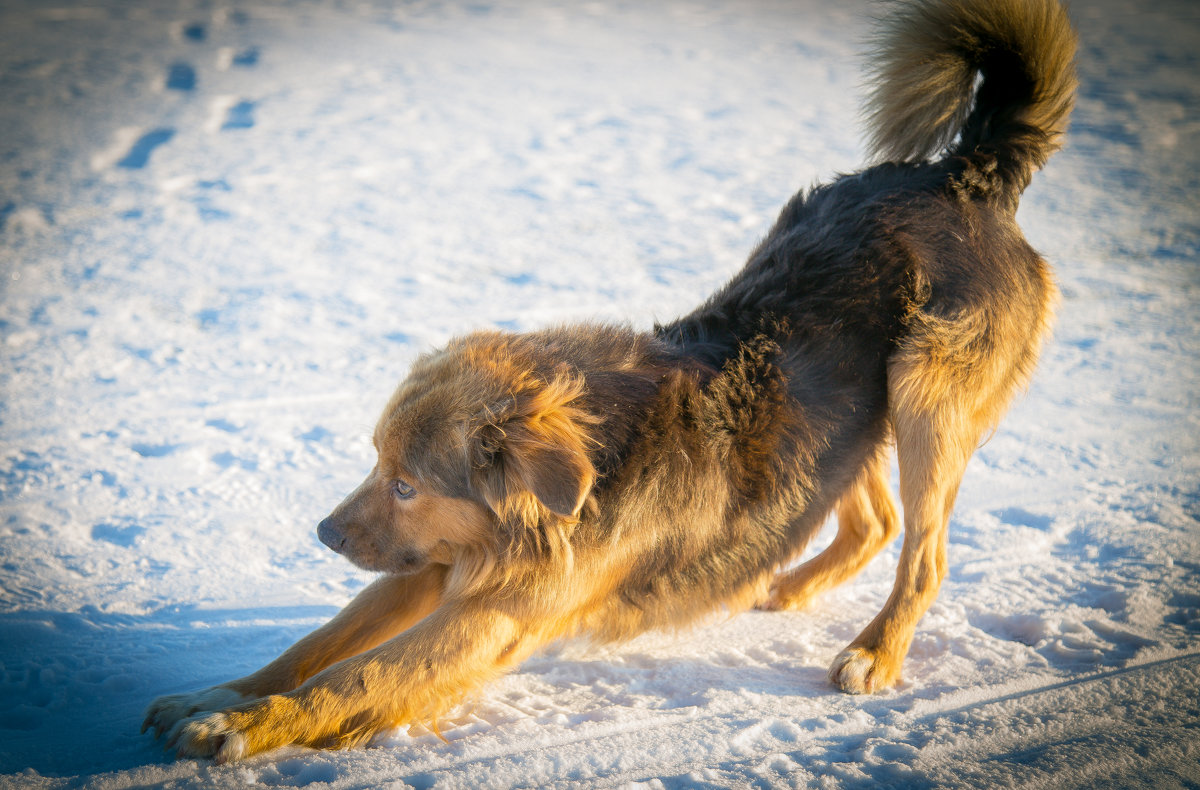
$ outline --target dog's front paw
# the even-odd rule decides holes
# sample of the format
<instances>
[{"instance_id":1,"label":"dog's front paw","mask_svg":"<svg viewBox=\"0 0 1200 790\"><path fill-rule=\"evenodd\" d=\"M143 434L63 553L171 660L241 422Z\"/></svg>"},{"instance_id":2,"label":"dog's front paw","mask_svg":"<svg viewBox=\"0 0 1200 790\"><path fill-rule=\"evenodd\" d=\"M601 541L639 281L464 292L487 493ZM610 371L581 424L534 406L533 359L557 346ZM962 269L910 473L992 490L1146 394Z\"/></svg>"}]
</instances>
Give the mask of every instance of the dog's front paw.
<instances>
[{"instance_id":1,"label":"dog's front paw","mask_svg":"<svg viewBox=\"0 0 1200 790\"><path fill-rule=\"evenodd\" d=\"M866 648L851 646L839 653L831 665L828 675L831 682L843 691L856 694L873 693L885 690L893 686L899 680L901 660L894 660L882 652Z\"/></svg>"},{"instance_id":2,"label":"dog's front paw","mask_svg":"<svg viewBox=\"0 0 1200 790\"><path fill-rule=\"evenodd\" d=\"M163 696L156 699L148 706L141 728L142 733L153 727L156 738L176 727L181 721L201 712L221 710L227 707L248 701L250 698L231 689L219 686L193 692Z\"/></svg>"},{"instance_id":3,"label":"dog's front paw","mask_svg":"<svg viewBox=\"0 0 1200 790\"><path fill-rule=\"evenodd\" d=\"M172 728L167 738L167 749L174 748L178 757L211 757L219 764L242 759L266 751L300 741L301 734L307 731L308 718L292 699L282 696L270 696L217 712L201 713L180 721Z\"/></svg>"},{"instance_id":4,"label":"dog's front paw","mask_svg":"<svg viewBox=\"0 0 1200 790\"><path fill-rule=\"evenodd\" d=\"M247 756L247 736L236 728L227 714L222 712L201 714L177 723L168 735L167 748L175 748L177 757L212 757L219 764Z\"/></svg>"}]
</instances>

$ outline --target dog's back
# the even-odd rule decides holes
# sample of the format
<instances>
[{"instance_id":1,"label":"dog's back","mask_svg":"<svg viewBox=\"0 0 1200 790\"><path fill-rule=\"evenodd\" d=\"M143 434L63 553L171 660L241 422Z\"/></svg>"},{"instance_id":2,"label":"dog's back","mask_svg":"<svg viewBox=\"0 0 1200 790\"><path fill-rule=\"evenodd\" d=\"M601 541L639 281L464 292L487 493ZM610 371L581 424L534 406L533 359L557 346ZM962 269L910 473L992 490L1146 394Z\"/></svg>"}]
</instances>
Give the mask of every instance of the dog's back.
<instances>
[{"instance_id":1,"label":"dog's back","mask_svg":"<svg viewBox=\"0 0 1200 790\"><path fill-rule=\"evenodd\" d=\"M866 320L898 337L895 322L939 295L928 291L946 287L968 264L937 266L937 260L965 252L976 263L970 275L994 280L988 269L1005 269L1005 256L1031 257L1033 251L1007 239L1020 238L1012 222L1019 197L1034 173L1062 143L1075 93L1075 39L1064 9L1054 0L917 0L896 5L898 12L882 22L872 63L872 90L866 108L869 153L876 166L793 197L741 273L697 311L659 330L661 334L713 358L726 358L740 340L755 334L766 318L786 318L801 334L809 321L815 334Z\"/></svg>"},{"instance_id":2,"label":"dog's back","mask_svg":"<svg viewBox=\"0 0 1200 790\"><path fill-rule=\"evenodd\" d=\"M884 385L888 366L911 346L933 343L939 327L951 333L943 341L962 345L964 329L974 343L1029 349L1019 368L1027 376L1056 292L1043 261L1025 241L1014 221L1019 196L1034 173L1061 144L1074 96L1074 35L1063 9L1055 0L919 0L903 4L881 26L872 72L873 91L867 105L869 151L877 165L793 197L741 272L698 310L658 330L659 334L719 367L747 340L765 331L780 340L795 371L791 387L799 402L815 404L843 398L833 417L885 413L888 399Z\"/></svg>"}]
</instances>

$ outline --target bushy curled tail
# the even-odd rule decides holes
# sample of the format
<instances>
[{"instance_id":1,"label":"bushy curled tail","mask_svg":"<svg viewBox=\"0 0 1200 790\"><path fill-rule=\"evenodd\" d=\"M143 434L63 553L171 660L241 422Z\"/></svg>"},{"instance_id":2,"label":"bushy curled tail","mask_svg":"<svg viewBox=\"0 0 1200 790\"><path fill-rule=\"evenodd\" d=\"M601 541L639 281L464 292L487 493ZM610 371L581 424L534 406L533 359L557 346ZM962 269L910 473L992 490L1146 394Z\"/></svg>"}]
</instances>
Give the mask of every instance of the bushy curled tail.
<instances>
[{"instance_id":1,"label":"bushy curled tail","mask_svg":"<svg viewBox=\"0 0 1200 790\"><path fill-rule=\"evenodd\" d=\"M891 14L881 22L870 75L872 88L867 107L870 152L876 161L919 161L939 158L944 154L970 154L981 151L992 154L1023 190L1031 176L1062 143L1077 86L1074 64L1076 39L1063 6L1056 0L906 0L889 7Z\"/></svg>"}]
</instances>

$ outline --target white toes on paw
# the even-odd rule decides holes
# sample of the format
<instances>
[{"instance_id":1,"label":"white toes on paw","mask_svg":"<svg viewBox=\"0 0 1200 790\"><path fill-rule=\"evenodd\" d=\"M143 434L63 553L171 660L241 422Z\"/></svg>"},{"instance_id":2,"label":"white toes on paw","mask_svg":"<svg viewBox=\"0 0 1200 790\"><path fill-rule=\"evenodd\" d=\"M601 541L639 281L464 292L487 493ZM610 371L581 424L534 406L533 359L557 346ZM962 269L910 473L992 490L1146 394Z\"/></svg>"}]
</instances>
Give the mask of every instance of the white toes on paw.
<instances>
[{"instance_id":1,"label":"white toes on paw","mask_svg":"<svg viewBox=\"0 0 1200 790\"><path fill-rule=\"evenodd\" d=\"M874 657L866 651L858 648L848 648L840 652L831 665L828 675L829 679L835 686L848 693L860 694L873 692L877 689L874 676L875 662Z\"/></svg>"},{"instance_id":2,"label":"white toes on paw","mask_svg":"<svg viewBox=\"0 0 1200 790\"><path fill-rule=\"evenodd\" d=\"M247 747L247 740L245 734L237 731L226 736L223 743L214 757L217 764L222 764L240 760L246 755Z\"/></svg>"},{"instance_id":3,"label":"white toes on paw","mask_svg":"<svg viewBox=\"0 0 1200 790\"><path fill-rule=\"evenodd\" d=\"M168 738L168 747L174 746L178 757L216 757L218 762L225 762L232 759L238 759L245 751L245 736L233 728L227 716L223 713L207 713L178 722L172 730Z\"/></svg>"},{"instance_id":4,"label":"white toes on paw","mask_svg":"<svg viewBox=\"0 0 1200 790\"><path fill-rule=\"evenodd\" d=\"M246 701L247 697L228 688L214 687L199 691L159 697L148 706L141 730L154 729L155 737L160 737L165 731L175 736L183 722L196 713L218 710Z\"/></svg>"}]
</instances>

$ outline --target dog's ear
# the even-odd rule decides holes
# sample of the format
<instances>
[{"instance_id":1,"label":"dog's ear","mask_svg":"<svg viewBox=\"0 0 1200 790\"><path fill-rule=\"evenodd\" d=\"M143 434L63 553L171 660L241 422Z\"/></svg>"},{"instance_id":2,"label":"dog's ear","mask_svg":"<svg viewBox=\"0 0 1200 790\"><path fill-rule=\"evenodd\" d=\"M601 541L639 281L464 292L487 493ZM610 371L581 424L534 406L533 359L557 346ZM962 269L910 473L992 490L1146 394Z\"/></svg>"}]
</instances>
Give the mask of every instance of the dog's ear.
<instances>
[{"instance_id":1,"label":"dog's ear","mask_svg":"<svg viewBox=\"0 0 1200 790\"><path fill-rule=\"evenodd\" d=\"M472 434L473 481L493 511L505 522L515 518L529 525L537 524L540 514L537 504L559 517L572 518L578 516L595 480L595 471L586 449L591 440L587 429L598 421L573 404L582 391L582 382L565 376L549 382L536 382L490 406L477 422Z\"/></svg>"}]
</instances>

